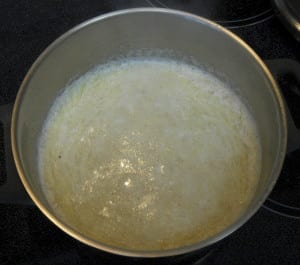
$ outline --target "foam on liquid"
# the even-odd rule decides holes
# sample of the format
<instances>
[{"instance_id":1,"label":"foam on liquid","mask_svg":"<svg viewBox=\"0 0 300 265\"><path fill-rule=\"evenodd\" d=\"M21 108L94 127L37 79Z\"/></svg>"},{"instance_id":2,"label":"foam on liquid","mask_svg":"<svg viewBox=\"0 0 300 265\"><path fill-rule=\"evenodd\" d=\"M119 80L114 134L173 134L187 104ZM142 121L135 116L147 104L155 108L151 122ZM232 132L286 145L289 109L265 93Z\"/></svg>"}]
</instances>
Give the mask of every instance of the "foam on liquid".
<instances>
[{"instance_id":1,"label":"foam on liquid","mask_svg":"<svg viewBox=\"0 0 300 265\"><path fill-rule=\"evenodd\" d=\"M194 67L178 62L159 59L143 58L116 62L96 68L69 85L61 96L57 98L46 120L40 140L39 153L39 165L42 184L50 204L60 217L76 229L94 239L109 245L131 249L152 250L173 248L197 242L216 234L236 220L252 198L260 173L260 147L255 124L246 108L228 86L212 75Z\"/></svg>"}]
</instances>

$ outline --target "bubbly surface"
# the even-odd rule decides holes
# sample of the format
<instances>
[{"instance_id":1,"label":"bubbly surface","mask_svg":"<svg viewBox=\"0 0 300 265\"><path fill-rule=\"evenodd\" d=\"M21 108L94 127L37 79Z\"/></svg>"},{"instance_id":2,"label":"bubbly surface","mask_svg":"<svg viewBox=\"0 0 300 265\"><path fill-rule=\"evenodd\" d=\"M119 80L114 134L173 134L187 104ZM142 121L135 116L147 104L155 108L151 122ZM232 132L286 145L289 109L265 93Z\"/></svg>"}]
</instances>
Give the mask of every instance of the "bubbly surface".
<instances>
[{"instance_id":1,"label":"bubbly surface","mask_svg":"<svg viewBox=\"0 0 300 265\"><path fill-rule=\"evenodd\" d=\"M62 95L57 98L49 113L40 138L39 151L39 165L41 181L49 203L64 221L83 234L108 245L138 250L151 250L168 249L191 244L205 239L221 231L236 220L250 201L253 195L259 178L261 162L259 141L255 125L249 112L239 99L227 85L209 73L189 65L175 61L151 58L139 58L120 61L100 66L87 73L66 87Z\"/></svg>"}]
</instances>

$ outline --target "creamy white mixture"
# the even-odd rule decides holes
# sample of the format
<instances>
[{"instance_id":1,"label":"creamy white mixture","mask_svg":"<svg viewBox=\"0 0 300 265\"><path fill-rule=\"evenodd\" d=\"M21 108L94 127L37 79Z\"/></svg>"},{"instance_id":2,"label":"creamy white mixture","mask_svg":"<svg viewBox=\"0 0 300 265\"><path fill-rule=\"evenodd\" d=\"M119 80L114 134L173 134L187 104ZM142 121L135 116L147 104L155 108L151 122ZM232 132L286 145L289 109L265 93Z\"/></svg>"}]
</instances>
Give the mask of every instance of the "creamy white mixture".
<instances>
[{"instance_id":1,"label":"creamy white mixture","mask_svg":"<svg viewBox=\"0 0 300 265\"><path fill-rule=\"evenodd\" d=\"M260 147L256 127L247 109L227 85L209 73L183 63L152 58L143 58L116 62L99 67L87 73L68 86L52 107L44 126L40 140L39 153L39 164L41 180L49 202L55 211L74 228L94 239L110 245L132 249L152 250L172 248L190 244L216 234L236 220L253 196L260 173Z\"/></svg>"}]
</instances>

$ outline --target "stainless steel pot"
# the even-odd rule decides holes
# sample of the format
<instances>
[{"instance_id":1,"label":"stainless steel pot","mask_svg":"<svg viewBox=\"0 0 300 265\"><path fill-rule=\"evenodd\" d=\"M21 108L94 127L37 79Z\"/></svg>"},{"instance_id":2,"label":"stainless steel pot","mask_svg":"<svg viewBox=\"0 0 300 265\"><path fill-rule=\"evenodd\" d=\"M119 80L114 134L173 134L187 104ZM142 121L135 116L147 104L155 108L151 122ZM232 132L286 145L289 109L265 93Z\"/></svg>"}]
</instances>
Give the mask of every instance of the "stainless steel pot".
<instances>
[{"instance_id":1,"label":"stainless steel pot","mask_svg":"<svg viewBox=\"0 0 300 265\"><path fill-rule=\"evenodd\" d=\"M144 257L157 257L181 254L206 247L224 238L244 224L257 210L262 204L272 189L280 172L285 155L287 138L286 117L282 99L275 81L266 66L250 47L229 31L210 21L187 13L172 10L148 8L140 8L115 12L94 18L72 29L57 40L47 48L32 66L24 80L18 94L13 111L11 134L13 156L22 182L33 201L50 220L64 231L73 237L89 245L99 249L122 255ZM71 80L86 72L95 65L100 64L116 57L134 55L157 55L175 58L205 67L230 82L252 113L258 126L262 147L262 170L258 186L251 202L237 221L217 235L195 244L176 249L156 251L137 251L112 247L96 241L73 229L66 223L53 211L48 203L41 187L37 165L37 140L50 107L62 88Z\"/></svg>"}]
</instances>

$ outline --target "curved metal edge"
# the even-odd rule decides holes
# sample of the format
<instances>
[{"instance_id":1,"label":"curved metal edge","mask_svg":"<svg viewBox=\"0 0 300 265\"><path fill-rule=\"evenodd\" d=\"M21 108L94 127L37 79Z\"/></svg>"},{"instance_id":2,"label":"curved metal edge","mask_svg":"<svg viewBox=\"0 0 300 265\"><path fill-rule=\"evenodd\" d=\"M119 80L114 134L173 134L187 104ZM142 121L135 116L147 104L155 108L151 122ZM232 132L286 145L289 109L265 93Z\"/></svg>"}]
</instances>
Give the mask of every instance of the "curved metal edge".
<instances>
[{"instance_id":1,"label":"curved metal edge","mask_svg":"<svg viewBox=\"0 0 300 265\"><path fill-rule=\"evenodd\" d=\"M292 59L283 58L281 59L273 59L265 60L266 65L267 65L277 80L281 76L291 75L300 85L300 63ZM288 103L285 99L285 97L282 97L285 107L287 122L288 135L287 150L287 154L292 152L300 148L300 130L296 125Z\"/></svg>"},{"instance_id":2,"label":"curved metal edge","mask_svg":"<svg viewBox=\"0 0 300 265\"><path fill-rule=\"evenodd\" d=\"M3 164L0 163L0 171L3 170L6 177L3 183L0 183L0 203L3 204L28 205L33 205L33 202L29 199L28 195L25 191L24 187L21 182L18 174L16 170L11 148L11 134L10 130L11 126L11 119L13 107L13 103L8 103L0 106L0 122L3 126L3 146L4 150L3 155L4 155Z\"/></svg>"},{"instance_id":3,"label":"curved metal edge","mask_svg":"<svg viewBox=\"0 0 300 265\"><path fill-rule=\"evenodd\" d=\"M285 75L290 74L300 83L300 64L296 61L291 59L287 59L283 58L284 59L276 59L266 60L265 62L273 73L277 79L280 75ZM287 154L288 154L300 148L300 131L297 127L295 123L292 115L290 111L289 105L283 96L283 99L285 106L287 121L288 137L287 150ZM264 203L263 207L268 210L279 215L290 218L295 219L300 219L300 208L291 206L276 200L269 197Z\"/></svg>"},{"instance_id":4,"label":"curved metal edge","mask_svg":"<svg viewBox=\"0 0 300 265\"><path fill-rule=\"evenodd\" d=\"M48 46L33 64L24 79L17 95L13 111L11 132L12 150L18 172L25 188L30 197L46 217L62 230L76 239L92 247L109 252L114 254L132 257L150 257L148 258L174 256L190 252L207 247L217 242L226 237L241 227L244 223L250 219L261 206L273 188L279 175L283 162L286 148L287 136L285 112L279 89L273 77L263 62L255 52L241 39L233 33L221 26L207 19L185 12L176 10L160 8L133 8L113 12L93 18L82 23L68 31ZM88 25L117 16L144 12L151 13L164 13L179 16L197 23L207 24L206 25L225 34L230 37L244 48L252 57L260 67L267 78L273 87L273 91L279 107L279 118L283 125L280 134L281 136L279 149L283 151L277 156L276 166L272 172L273 179L269 187L263 197L259 200L254 208L225 230L218 234L205 240L195 244L175 249L151 251L144 251L128 250L106 245L98 242L87 237L65 224L47 210L32 190L23 170L21 160L18 151L18 146L15 132L17 127L19 107L26 89L26 87L35 71L42 62L60 43L70 36Z\"/></svg>"}]
</instances>

